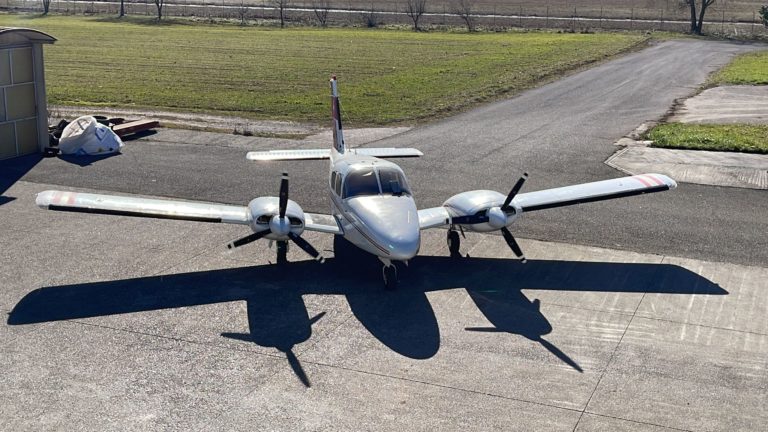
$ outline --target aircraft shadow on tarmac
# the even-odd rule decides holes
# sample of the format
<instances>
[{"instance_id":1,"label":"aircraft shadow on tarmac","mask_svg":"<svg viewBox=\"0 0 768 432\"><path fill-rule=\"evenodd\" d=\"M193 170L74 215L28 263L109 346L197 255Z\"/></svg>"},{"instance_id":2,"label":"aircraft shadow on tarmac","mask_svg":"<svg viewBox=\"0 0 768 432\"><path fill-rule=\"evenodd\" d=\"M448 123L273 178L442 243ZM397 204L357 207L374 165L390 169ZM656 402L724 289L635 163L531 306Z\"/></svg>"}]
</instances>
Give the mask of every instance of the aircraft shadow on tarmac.
<instances>
[{"instance_id":1,"label":"aircraft shadow on tarmac","mask_svg":"<svg viewBox=\"0 0 768 432\"><path fill-rule=\"evenodd\" d=\"M725 295L727 291L702 276L676 265L535 260L522 264L516 260L488 258L462 258L458 261L447 257L423 257L412 260L410 268L401 270L401 285L396 291L389 292L382 289L378 267L361 265L351 272L349 265L329 260L324 266L312 261L293 262L283 266L267 265L41 288L29 293L19 301L9 315L8 324L17 325L157 310L235 301L246 301L250 334L222 333L223 337L248 341L284 352L297 377L308 387L311 383L292 349L312 336L312 327L326 312L310 317L302 298L306 294L345 295L354 315L373 336L392 350L409 358L428 359L439 351L440 339L438 321L425 293L444 289L464 288L491 325L484 327L467 327L467 331L512 333L536 341L562 361L578 371L583 371L575 360L542 337L552 332L552 326L540 311L538 299L530 300L522 293L521 289L606 292Z\"/></svg>"}]
</instances>

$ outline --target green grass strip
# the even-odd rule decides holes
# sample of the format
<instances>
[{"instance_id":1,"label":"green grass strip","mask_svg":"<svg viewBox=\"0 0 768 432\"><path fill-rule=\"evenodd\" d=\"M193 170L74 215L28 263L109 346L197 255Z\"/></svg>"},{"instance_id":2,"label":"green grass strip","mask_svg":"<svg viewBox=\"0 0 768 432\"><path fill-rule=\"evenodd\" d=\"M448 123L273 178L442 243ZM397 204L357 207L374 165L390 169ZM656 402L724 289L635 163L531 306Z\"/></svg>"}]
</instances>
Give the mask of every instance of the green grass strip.
<instances>
[{"instance_id":1,"label":"green grass strip","mask_svg":"<svg viewBox=\"0 0 768 432\"><path fill-rule=\"evenodd\" d=\"M716 85L723 84L739 84L768 85L768 50L738 56L725 67L714 75L711 79L711 83Z\"/></svg>"},{"instance_id":2,"label":"green grass strip","mask_svg":"<svg viewBox=\"0 0 768 432\"><path fill-rule=\"evenodd\" d=\"M133 17L121 20L93 17L0 15L0 26L24 26L46 31L59 41L45 48L48 99L51 104L161 109L165 110L218 112L254 118L316 122L329 121L328 79L332 73L339 77L345 119L355 125L411 122L448 114L531 87L633 47L648 37L636 34L562 34L547 32L511 33L480 33L416 32L386 29L321 28L301 27L284 29L254 26L214 25L181 21L158 24L149 19Z\"/></svg>"},{"instance_id":3,"label":"green grass strip","mask_svg":"<svg viewBox=\"0 0 768 432\"><path fill-rule=\"evenodd\" d=\"M648 134L648 138L654 141L653 147L722 151L728 151L758 153L768 153L768 125L755 125L739 124L721 125L699 124L668 123L657 126Z\"/></svg>"}]
</instances>

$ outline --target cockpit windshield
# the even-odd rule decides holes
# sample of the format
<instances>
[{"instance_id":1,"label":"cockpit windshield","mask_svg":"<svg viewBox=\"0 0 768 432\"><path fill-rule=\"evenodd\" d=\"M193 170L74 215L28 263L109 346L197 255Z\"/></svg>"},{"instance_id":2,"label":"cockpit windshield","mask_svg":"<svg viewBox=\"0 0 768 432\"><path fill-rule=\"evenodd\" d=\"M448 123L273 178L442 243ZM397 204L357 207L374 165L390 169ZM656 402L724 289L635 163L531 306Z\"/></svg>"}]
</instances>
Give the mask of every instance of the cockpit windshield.
<instances>
[{"instance_id":1,"label":"cockpit windshield","mask_svg":"<svg viewBox=\"0 0 768 432\"><path fill-rule=\"evenodd\" d=\"M387 195L410 195L410 190L406 181L403 175L399 170L389 167L381 167L375 170L371 167L364 168L352 171L344 178L343 197L348 198L359 196L386 194Z\"/></svg>"},{"instance_id":2,"label":"cockpit windshield","mask_svg":"<svg viewBox=\"0 0 768 432\"><path fill-rule=\"evenodd\" d=\"M410 191L407 183L403 175L400 171L393 168L386 167L382 167L378 169L382 193L387 194L399 195L403 194L410 195Z\"/></svg>"},{"instance_id":3,"label":"cockpit windshield","mask_svg":"<svg viewBox=\"0 0 768 432\"><path fill-rule=\"evenodd\" d=\"M378 195L380 192L378 181L373 168L364 168L366 169L356 170L349 173L344 180L344 198L348 198L357 196L374 195Z\"/></svg>"}]
</instances>

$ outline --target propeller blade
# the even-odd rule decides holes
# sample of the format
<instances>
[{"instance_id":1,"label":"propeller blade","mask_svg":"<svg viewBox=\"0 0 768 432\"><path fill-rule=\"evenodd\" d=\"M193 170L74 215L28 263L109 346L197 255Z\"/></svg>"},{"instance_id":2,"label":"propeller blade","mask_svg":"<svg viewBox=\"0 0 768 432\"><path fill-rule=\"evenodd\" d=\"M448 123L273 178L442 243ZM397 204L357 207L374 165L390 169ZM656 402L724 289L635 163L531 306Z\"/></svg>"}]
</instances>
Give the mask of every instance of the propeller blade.
<instances>
[{"instance_id":1,"label":"propeller blade","mask_svg":"<svg viewBox=\"0 0 768 432\"><path fill-rule=\"evenodd\" d=\"M509 205L513 199L520 190L528 177L527 171L517 182L512 189L501 207L502 210L507 210L511 207Z\"/></svg>"},{"instance_id":2,"label":"propeller blade","mask_svg":"<svg viewBox=\"0 0 768 432\"><path fill-rule=\"evenodd\" d=\"M489 218L485 215L467 215L465 216L459 216L451 218L451 224L456 225L468 225L488 222Z\"/></svg>"},{"instance_id":3,"label":"propeller blade","mask_svg":"<svg viewBox=\"0 0 768 432\"><path fill-rule=\"evenodd\" d=\"M311 256L322 263L326 260L321 256L318 251L305 240L298 235L292 232L288 234L289 237L294 243Z\"/></svg>"},{"instance_id":4,"label":"propeller blade","mask_svg":"<svg viewBox=\"0 0 768 432\"><path fill-rule=\"evenodd\" d=\"M244 237L233 241L227 244L227 249L231 249L245 245L257 240L263 237L271 231L267 229L263 231L257 232Z\"/></svg>"},{"instance_id":5,"label":"propeller blade","mask_svg":"<svg viewBox=\"0 0 768 432\"><path fill-rule=\"evenodd\" d=\"M283 173L280 187L279 198L279 215L281 219L285 217L288 199L288 184L289 186L288 177L288 173Z\"/></svg>"},{"instance_id":6,"label":"propeller blade","mask_svg":"<svg viewBox=\"0 0 768 432\"><path fill-rule=\"evenodd\" d=\"M506 227L501 229L504 238L509 246L518 258L520 258L523 263L527 262L527 261L520 247L511 233Z\"/></svg>"}]
</instances>

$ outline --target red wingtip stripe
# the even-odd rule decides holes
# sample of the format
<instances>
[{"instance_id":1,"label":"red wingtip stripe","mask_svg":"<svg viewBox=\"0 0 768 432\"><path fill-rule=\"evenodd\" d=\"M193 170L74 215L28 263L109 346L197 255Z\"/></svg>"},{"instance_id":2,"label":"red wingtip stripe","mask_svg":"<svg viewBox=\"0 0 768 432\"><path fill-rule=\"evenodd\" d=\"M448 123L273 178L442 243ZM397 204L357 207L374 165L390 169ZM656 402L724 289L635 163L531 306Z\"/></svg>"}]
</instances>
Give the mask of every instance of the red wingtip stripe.
<instances>
[{"instance_id":1,"label":"red wingtip stripe","mask_svg":"<svg viewBox=\"0 0 768 432\"><path fill-rule=\"evenodd\" d=\"M639 176L633 176L633 178L634 178L640 182L646 187L651 187L652 185L645 179L641 176L637 175Z\"/></svg>"}]
</instances>

